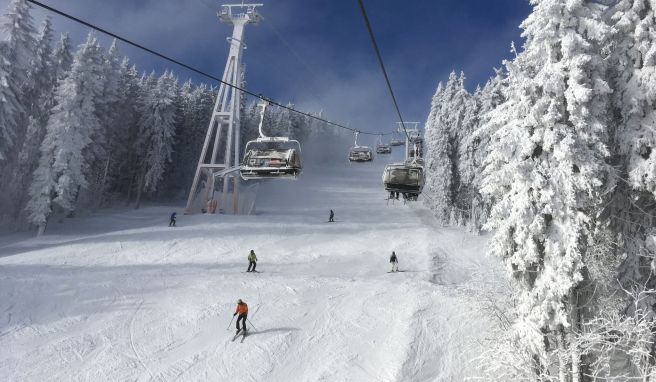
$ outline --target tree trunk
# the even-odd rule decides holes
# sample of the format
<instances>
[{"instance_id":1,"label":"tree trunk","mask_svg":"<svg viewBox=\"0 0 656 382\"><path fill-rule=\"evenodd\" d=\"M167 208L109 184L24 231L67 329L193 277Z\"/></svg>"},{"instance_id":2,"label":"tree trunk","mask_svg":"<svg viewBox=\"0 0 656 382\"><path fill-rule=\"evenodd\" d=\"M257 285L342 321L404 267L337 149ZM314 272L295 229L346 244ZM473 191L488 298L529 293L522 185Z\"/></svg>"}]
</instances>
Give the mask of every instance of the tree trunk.
<instances>
[{"instance_id":1,"label":"tree trunk","mask_svg":"<svg viewBox=\"0 0 656 382\"><path fill-rule=\"evenodd\" d=\"M38 226L37 237L39 237L43 235L45 231L47 223L43 223Z\"/></svg>"},{"instance_id":2,"label":"tree trunk","mask_svg":"<svg viewBox=\"0 0 656 382\"><path fill-rule=\"evenodd\" d=\"M104 195L106 180L108 173L110 162L110 156L108 155L103 173L100 183L97 195L96 194L96 199L94 202L94 209L97 209L101 206Z\"/></svg>"},{"instance_id":3,"label":"tree trunk","mask_svg":"<svg viewBox=\"0 0 656 382\"><path fill-rule=\"evenodd\" d=\"M126 205L129 206L131 201L133 189L134 179L135 177L133 173L131 177L130 175L130 178L127 190Z\"/></svg>"},{"instance_id":4,"label":"tree trunk","mask_svg":"<svg viewBox=\"0 0 656 382\"><path fill-rule=\"evenodd\" d=\"M565 329L561 326L557 332L557 349L559 365L558 372L559 370L559 382L569 382L569 360L567 356L567 351L566 336Z\"/></svg>"},{"instance_id":5,"label":"tree trunk","mask_svg":"<svg viewBox=\"0 0 656 382\"><path fill-rule=\"evenodd\" d=\"M137 193L135 205L135 209L139 209L140 207L141 198L143 190L143 186L145 175L146 174L140 174L139 176L137 188Z\"/></svg>"},{"instance_id":6,"label":"tree trunk","mask_svg":"<svg viewBox=\"0 0 656 382\"><path fill-rule=\"evenodd\" d=\"M571 325L569 329L569 342L571 349L571 358L572 366L571 370L572 374L572 382L581 382L582 378L581 365L581 355L576 343L576 336L580 333L581 327L581 311L582 307L580 307L579 290L578 286L576 286L570 291L569 304L571 311L570 318L571 316Z\"/></svg>"}]
</instances>

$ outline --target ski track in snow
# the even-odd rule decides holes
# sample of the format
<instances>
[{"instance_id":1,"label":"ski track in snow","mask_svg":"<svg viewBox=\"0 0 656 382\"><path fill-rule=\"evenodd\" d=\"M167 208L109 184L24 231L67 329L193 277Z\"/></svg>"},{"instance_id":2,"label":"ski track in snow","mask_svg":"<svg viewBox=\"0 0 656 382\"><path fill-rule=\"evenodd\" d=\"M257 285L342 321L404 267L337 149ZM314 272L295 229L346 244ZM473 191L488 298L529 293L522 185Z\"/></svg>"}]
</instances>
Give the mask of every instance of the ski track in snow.
<instances>
[{"instance_id":1,"label":"ski track in snow","mask_svg":"<svg viewBox=\"0 0 656 382\"><path fill-rule=\"evenodd\" d=\"M476 310L476 302L461 290L475 274L499 265L484 256L486 237L473 236L459 229L440 227L421 203L386 203L379 178L387 157L379 155L374 163L312 168L308 166L297 182L269 182L261 185L256 216L197 215L185 216L178 205L178 228L166 227L172 207L150 207L135 211L110 211L51 224L46 237L0 240L0 380L5 381L200 381L460 381L472 376L476 369L468 363L481 352L479 346L491 320ZM250 304L250 319L256 326L247 337L233 341L235 322L226 330L238 297ZM257 252L259 273L245 273L248 250ZM396 250L402 272L389 274L389 254ZM325 223L331 207L335 212L336 224Z\"/></svg>"}]
</instances>

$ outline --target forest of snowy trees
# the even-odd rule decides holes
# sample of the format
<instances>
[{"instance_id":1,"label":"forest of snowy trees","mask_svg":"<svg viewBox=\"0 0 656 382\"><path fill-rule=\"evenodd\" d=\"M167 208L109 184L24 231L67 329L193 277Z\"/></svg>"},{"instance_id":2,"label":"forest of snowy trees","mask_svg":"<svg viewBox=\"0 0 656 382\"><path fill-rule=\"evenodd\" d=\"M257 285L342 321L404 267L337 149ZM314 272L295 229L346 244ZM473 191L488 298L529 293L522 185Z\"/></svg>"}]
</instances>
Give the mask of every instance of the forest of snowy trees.
<instances>
[{"instance_id":1,"label":"forest of snowy trees","mask_svg":"<svg viewBox=\"0 0 656 382\"><path fill-rule=\"evenodd\" d=\"M107 50L101 47L94 33L90 33L84 43L75 48L67 34L55 39L50 19L46 18L37 29L30 14L31 6L24 0L12 0L0 26L6 38L0 44L0 180L0 228L23 229L44 225L53 216L72 216L77 211L119 204L138 207L144 197L152 199L183 199L190 187L214 103L216 88L205 84L181 83L173 72L142 74L128 58L122 57L115 41ZM317 122L278 108L268 108L265 118L271 134L282 132L300 140L306 139L308 135L325 131ZM259 115L254 101L242 106L242 140L256 138Z\"/></svg>"},{"instance_id":2,"label":"forest of snowy trees","mask_svg":"<svg viewBox=\"0 0 656 382\"><path fill-rule=\"evenodd\" d=\"M489 252L503 259L512 287L502 315L503 338L483 360L484 366L509 380L573 381L608 380L653 380L656 376L656 232L653 219L656 204L656 0L585 1L531 0L533 11L521 25L525 42L521 52L511 48L514 55L485 85L471 93L464 87L465 75L452 73L445 85L439 84L426 125L428 175L425 201L445 224L466 225L474 231L489 230L493 234Z\"/></svg>"}]
</instances>

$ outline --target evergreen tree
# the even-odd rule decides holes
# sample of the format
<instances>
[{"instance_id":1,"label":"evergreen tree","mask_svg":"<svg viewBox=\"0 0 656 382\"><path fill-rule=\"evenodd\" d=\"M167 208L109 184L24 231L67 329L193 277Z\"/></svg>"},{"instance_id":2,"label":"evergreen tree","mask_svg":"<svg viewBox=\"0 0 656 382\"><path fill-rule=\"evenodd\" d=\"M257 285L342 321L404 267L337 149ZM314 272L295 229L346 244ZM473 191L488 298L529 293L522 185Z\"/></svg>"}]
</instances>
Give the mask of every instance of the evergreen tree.
<instances>
[{"instance_id":1,"label":"evergreen tree","mask_svg":"<svg viewBox=\"0 0 656 382\"><path fill-rule=\"evenodd\" d=\"M0 63L0 165L6 164L9 153L14 144L16 136L17 121L20 113L22 110L22 106L18 101L15 87L11 86L12 82L11 75L6 60L1 60ZM5 45L0 45L1 49Z\"/></svg>"},{"instance_id":2,"label":"evergreen tree","mask_svg":"<svg viewBox=\"0 0 656 382\"><path fill-rule=\"evenodd\" d=\"M452 197L451 193L452 189L451 185L453 181L451 174L452 169L450 139L447 118L442 112L443 105L446 100L446 91L440 83L432 100L431 109L425 127L425 143L427 147L426 160L427 175L426 176L426 184L424 192L428 196L427 203L431 209L435 212L440 220L444 223L448 222Z\"/></svg>"},{"instance_id":3,"label":"evergreen tree","mask_svg":"<svg viewBox=\"0 0 656 382\"><path fill-rule=\"evenodd\" d=\"M49 111L54 106L53 95L55 81L51 57L52 30L50 19L46 18L41 27L36 40L36 49L28 75L29 79L24 89L28 121L27 130L20 149L17 162L13 167L12 180L8 185L8 194L13 201L10 205L12 210L11 215L15 224L20 224L23 220L20 216L24 209L28 199L27 190L32 178L32 174L38 165L40 153L39 149L44 137Z\"/></svg>"},{"instance_id":4,"label":"evergreen tree","mask_svg":"<svg viewBox=\"0 0 656 382\"><path fill-rule=\"evenodd\" d=\"M163 176L167 163L171 161L172 147L174 141L177 113L179 109L176 103L177 97L177 79L169 72L165 72L157 81L154 87L144 97L141 111L140 128L138 143L139 150L144 156L140 169L136 208L140 208L141 192L154 192Z\"/></svg>"},{"instance_id":5,"label":"evergreen tree","mask_svg":"<svg viewBox=\"0 0 656 382\"><path fill-rule=\"evenodd\" d=\"M100 126L96 113L96 102L103 89L102 76L102 63L99 59L103 54L94 36L90 33L87 40L76 53L71 70L58 86L55 97L56 105L52 111L46 127L46 135L41 147L41 157L38 168L34 171L34 179L29 191L30 199L27 208L30 222L39 227L39 234L43 233L47 221L53 210L53 202L65 211L70 212L75 210L78 192L88 185L87 172L90 147L93 134L99 130Z\"/></svg>"},{"instance_id":6,"label":"evergreen tree","mask_svg":"<svg viewBox=\"0 0 656 382\"><path fill-rule=\"evenodd\" d=\"M27 0L12 0L0 28L0 30L7 36L0 46L0 55L3 59L0 63L0 84L2 95L0 103L0 161L9 158L10 152L16 143L21 144L27 128L27 118L25 111L26 100L22 87L29 82L28 72L34 56L35 46L35 30L30 13L31 8ZM12 160L10 165L16 161Z\"/></svg>"},{"instance_id":7,"label":"evergreen tree","mask_svg":"<svg viewBox=\"0 0 656 382\"><path fill-rule=\"evenodd\" d=\"M57 81L62 80L70 69L72 65L73 61L72 49L69 35L67 34L61 34L60 39L53 52L52 57L52 62L54 69L54 75Z\"/></svg>"},{"instance_id":8,"label":"evergreen tree","mask_svg":"<svg viewBox=\"0 0 656 382\"><path fill-rule=\"evenodd\" d=\"M612 44L612 67L613 104L615 112L612 153L615 172L613 193L609 193L607 215L610 219L613 232L614 255L622 261L619 267L619 278L614 273L608 283L613 286L608 294L612 292L618 280L624 290L636 291L641 298L625 294L623 316L627 319L638 319L645 315L650 318L650 324L653 328L656 309L656 297L651 293L656 287L654 279L654 266L656 259L656 249L653 245L654 225L653 217L656 213L656 156L653 151L656 147L656 135L653 130L656 120L656 28L655 2L644 0L619 0L613 8L610 20L614 33ZM636 368L644 370L652 369L656 363L656 347L649 349L650 359L642 359L642 364L634 362ZM649 341L656 342L653 332Z\"/></svg>"},{"instance_id":9,"label":"evergreen tree","mask_svg":"<svg viewBox=\"0 0 656 382\"><path fill-rule=\"evenodd\" d=\"M99 207L103 201L107 187L107 180L111 164L115 160L114 150L122 139L121 135L122 131L118 126L121 121L122 115L120 94L121 68L116 41L114 40L108 52L100 58L102 70L102 94L97 98L95 107L100 126L92 138L94 142L92 153L93 157L88 159L89 165L89 175L90 185L88 191L86 203L95 208Z\"/></svg>"},{"instance_id":10,"label":"evergreen tree","mask_svg":"<svg viewBox=\"0 0 656 382\"><path fill-rule=\"evenodd\" d=\"M600 199L604 182L608 181L609 169L605 162L609 155L607 130L610 89L606 81L606 64L598 49L608 39L609 29L601 19L601 7L584 1L533 0L534 10L522 25L525 42L524 51L508 68L510 76L509 100L493 113L492 119L498 126L492 139L484 190L498 202L493 208L489 227L497 229L490 250L505 261L518 289L518 311L520 315L516 328L526 347L533 354L535 373L542 375L552 356L556 356L560 381L579 381L582 375L581 355L572 338L579 330L585 313L581 305L585 299L582 287L588 278L586 261L601 207Z\"/></svg>"}]
</instances>

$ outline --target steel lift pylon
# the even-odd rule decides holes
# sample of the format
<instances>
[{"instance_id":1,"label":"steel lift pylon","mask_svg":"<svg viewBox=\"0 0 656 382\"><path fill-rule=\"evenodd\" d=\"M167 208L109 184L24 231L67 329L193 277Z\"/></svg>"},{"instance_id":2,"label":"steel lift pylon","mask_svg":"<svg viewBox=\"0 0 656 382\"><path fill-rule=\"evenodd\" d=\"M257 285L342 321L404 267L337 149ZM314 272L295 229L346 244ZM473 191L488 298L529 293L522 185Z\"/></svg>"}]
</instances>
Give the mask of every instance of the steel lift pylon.
<instances>
[{"instance_id":1,"label":"steel lift pylon","mask_svg":"<svg viewBox=\"0 0 656 382\"><path fill-rule=\"evenodd\" d=\"M244 42L244 30L246 25L259 23L263 17L256 10L264 4L223 4L218 16L222 22L234 25L232 36L226 39L230 45L229 53L210 122L188 197L185 214L197 213L211 201L217 201L222 209L229 201L227 197L229 193L231 180L233 184L233 213L239 213L239 178L238 174L240 159L240 107L243 95L240 90L226 84L241 87L244 81L244 71L242 63L243 50L246 48ZM222 179L223 183L219 201L215 197L215 179ZM224 154L220 157L219 152L220 146L225 141Z\"/></svg>"}]
</instances>

